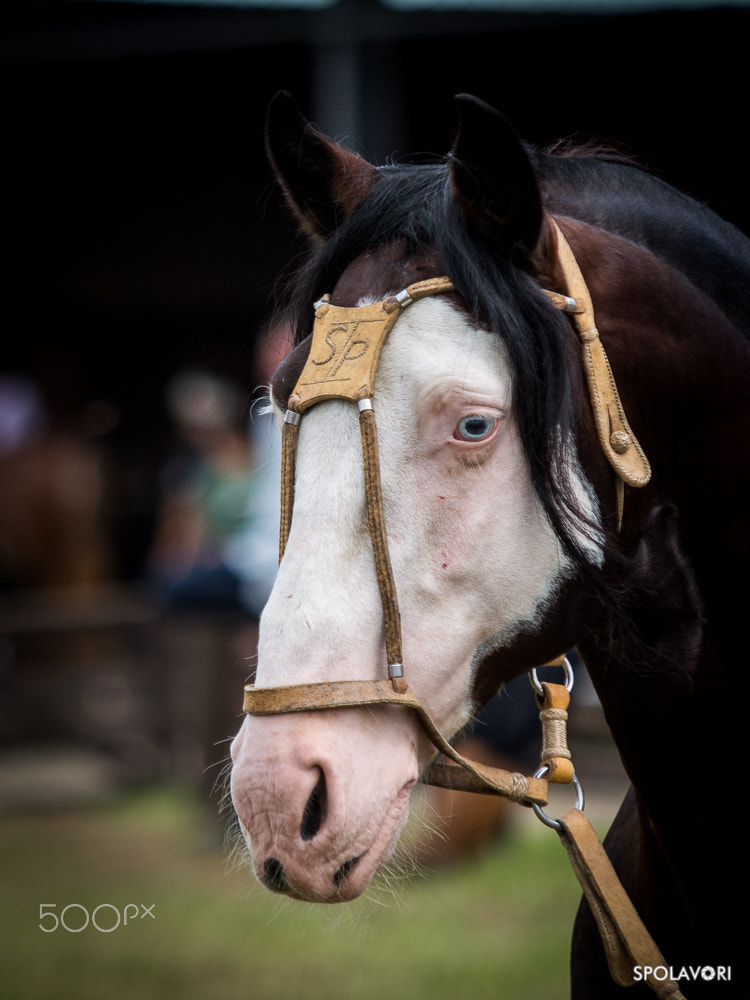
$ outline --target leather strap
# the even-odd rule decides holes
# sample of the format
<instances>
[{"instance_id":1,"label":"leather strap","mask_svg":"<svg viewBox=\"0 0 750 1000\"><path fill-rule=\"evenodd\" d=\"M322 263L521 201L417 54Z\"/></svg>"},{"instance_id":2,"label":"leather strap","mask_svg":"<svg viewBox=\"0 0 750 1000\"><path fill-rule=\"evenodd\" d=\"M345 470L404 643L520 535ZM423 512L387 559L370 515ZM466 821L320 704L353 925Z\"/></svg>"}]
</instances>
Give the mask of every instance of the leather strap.
<instances>
[{"instance_id":1,"label":"leather strap","mask_svg":"<svg viewBox=\"0 0 750 1000\"><path fill-rule=\"evenodd\" d=\"M291 523L294 502L296 471L296 450L298 430L298 422L294 422L295 416L292 412L288 411L287 416L292 419L285 419L282 431L281 476L280 519L279 548L279 562L281 562L287 544Z\"/></svg>"},{"instance_id":2,"label":"leather strap","mask_svg":"<svg viewBox=\"0 0 750 1000\"><path fill-rule=\"evenodd\" d=\"M386 653L390 679L395 691L406 690L406 683L403 677L403 660L400 615L395 582L390 560L384 517L376 421L373 409L369 406L360 409L360 423L364 468L365 494L368 523L383 613Z\"/></svg>"},{"instance_id":3,"label":"leather strap","mask_svg":"<svg viewBox=\"0 0 750 1000\"><path fill-rule=\"evenodd\" d=\"M649 482L651 475L650 465L627 420L610 365L596 326L592 301L586 284L572 250L555 220L550 218L558 243L558 257L565 279L568 296L575 301L575 308L565 310L571 312L582 344L584 364L590 397L601 447L621 482L634 487L642 487ZM619 519L621 523L623 493L622 486L618 484ZM555 302L560 307L559 296L547 293Z\"/></svg>"},{"instance_id":4,"label":"leather strap","mask_svg":"<svg viewBox=\"0 0 750 1000\"><path fill-rule=\"evenodd\" d=\"M567 733L568 709L570 701L570 692L564 685L542 682L542 696L537 695L537 703L540 710L539 716L542 727L543 738L541 756L541 763L547 766L546 780L557 784L568 784L572 782L575 771L567 744Z\"/></svg>"},{"instance_id":5,"label":"leather strap","mask_svg":"<svg viewBox=\"0 0 750 1000\"><path fill-rule=\"evenodd\" d=\"M279 562L283 557L291 527L295 487L295 461L298 427L303 413L315 403L335 399L355 402L359 406L367 516L384 619L385 638L390 680L395 691L404 690L401 630L396 588L390 561L383 508L376 420L372 405L378 364L386 338L403 310L420 298L454 290L451 280L443 276L414 283L394 296L372 304L353 308L334 306L326 296L317 303L311 346L306 362L289 398L282 436L282 464Z\"/></svg>"},{"instance_id":6,"label":"leather strap","mask_svg":"<svg viewBox=\"0 0 750 1000\"><path fill-rule=\"evenodd\" d=\"M577 809L573 809L559 819L559 836L568 853L573 868L589 904L597 924L604 947L611 976L619 986L629 986L635 983L634 967L641 967L645 981L661 1000L686 1000L676 982L656 978L651 970L667 967L667 963L637 913L614 870L588 819Z\"/></svg>"},{"instance_id":7,"label":"leather strap","mask_svg":"<svg viewBox=\"0 0 750 1000\"><path fill-rule=\"evenodd\" d=\"M464 783L451 783L446 786L497 794L525 805L546 805L548 784L544 779L530 777L470 761L457 752L443 736L427 711L405 681L401 690L396 691L389 680L369 681L339 681L266 688L258 688L253 685L245 685L243 711L253 715L267 715L375 705L397 705L413 710L417 715L424 730L437 749L455 764L438 766L437 773L449 781L453 773L444 769L453 767L456 772L462 769L471 777Z\"/></svg>"},{"instance_id":8,"label":"leather strap","mask_svg":"<svg viewBox=\"0 0 750 1000\"><path fill-rule=\"evenodd\" d=\"M306 362L287 404L290 410L301 413L316 403L329 399L340 399L355 402L373 396L378 363L387 336L404 309L419 299L453 290L453 284L446 276L413 283L397 295L372 304L352 308L335 306L325 297L317 303L310 351Z\"/></svg>"}]
</instances>

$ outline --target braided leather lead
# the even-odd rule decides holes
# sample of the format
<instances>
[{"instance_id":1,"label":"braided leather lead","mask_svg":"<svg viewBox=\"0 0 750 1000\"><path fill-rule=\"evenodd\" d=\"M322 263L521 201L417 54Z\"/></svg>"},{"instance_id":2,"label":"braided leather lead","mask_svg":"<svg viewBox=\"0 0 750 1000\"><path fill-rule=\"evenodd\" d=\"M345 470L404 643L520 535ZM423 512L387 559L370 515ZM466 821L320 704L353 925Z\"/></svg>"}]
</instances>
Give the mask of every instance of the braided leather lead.
<instances>
[{"instance_id":1,"label":"braided leather lead","mask_svg":"<svg viewBox=\"0 0 750 1000\"><path fill-rule=\"evenodd\" d=\"M403 661L400 616L396 588L389 553L385 524L381 484L377 431L374 410L370 407L360 408L360 427L362 443L364 470L365 494L368 522L383 612L387 661L394 690L406 690L406 683L403 676L394 675L393 668L403 669Z\"/></svg>"},{"instance_id":2,"label":"braided leather lead","mask_svg":"<svg viewBox=\"0 0 750 1000\"><path fill-rule=\"evenodd\" d=\"M291 526L295 487L296 461L296 450L298 430L298 422L285 421L282 432L281 487L279 550L279 563L282 560L286 547Z\"/></svg>"}]
</instances>

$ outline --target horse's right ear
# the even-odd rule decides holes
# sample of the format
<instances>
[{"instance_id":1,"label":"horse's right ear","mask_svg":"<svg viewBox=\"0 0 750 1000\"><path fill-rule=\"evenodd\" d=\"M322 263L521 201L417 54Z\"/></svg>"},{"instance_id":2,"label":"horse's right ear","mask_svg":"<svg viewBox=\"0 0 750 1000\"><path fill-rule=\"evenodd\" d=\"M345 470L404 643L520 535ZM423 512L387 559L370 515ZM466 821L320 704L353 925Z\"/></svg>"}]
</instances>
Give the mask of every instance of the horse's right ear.
<instances>
[{"instance_id":1,"label":"horse's right ear","mask_svg":"<svg viewBox=\"0 0 750 1000\"><path fill-rule=\"evenodd\" d=\"M280 91L269 104L266 126L266 146L269 158L289 204L306 233L318 238L327 238L364 199L377 176L376 168L360 157L330 140L305 119L288 93Z\"/></svg>"},{"instance_id":2,"label":"horse's right ear","mask_svg":"<svg viewBox=\"0 0 750 1000\"><path fill-rule=\"evenodd\" d=\"M449 161L455 198L468 219L490 240L508 252L530 255L536 246L542 230L542 203L536 175L528 155L519 137L505 116L472 95L457 95L456 106L459 117L459 129Z\"/></svg>"}]
</instances>

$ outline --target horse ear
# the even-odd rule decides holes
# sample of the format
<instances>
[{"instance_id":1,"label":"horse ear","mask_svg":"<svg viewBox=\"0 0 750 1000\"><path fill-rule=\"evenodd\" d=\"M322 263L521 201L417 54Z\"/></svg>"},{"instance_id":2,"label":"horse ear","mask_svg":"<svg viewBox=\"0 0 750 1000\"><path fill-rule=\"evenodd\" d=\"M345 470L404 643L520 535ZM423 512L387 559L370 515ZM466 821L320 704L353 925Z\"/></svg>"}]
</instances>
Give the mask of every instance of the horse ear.
<instances>
[{"instance_id":1,"label":"horse ear","mask_svg":"<svg viewBox=\"0 0 750 1000\"><path fill-rule=\"evenodd\" d=\"M269 158L289 204L304 230L315 237L326 238L364 199L377 175L376 168L360 157L331 141L305 119L288 93L280 92L270 101L266 124L266 147Z\"/></svg>"},{"instance_id":2,"label":"horse ear","mask_svg":"<svg viewBox=\"0 0 750 1000\"><path fill-rule=\"evenodd\" d=\"M535 172L522 141L505 116L478 99L469 95L458 95L455 100L459 118L459 130L451 153L450 166L455 195L463 211L484 236L508 252L521 250L527 256L534 250L541 232L543 215L541 197Z\"/></svg>"}]
</instances>

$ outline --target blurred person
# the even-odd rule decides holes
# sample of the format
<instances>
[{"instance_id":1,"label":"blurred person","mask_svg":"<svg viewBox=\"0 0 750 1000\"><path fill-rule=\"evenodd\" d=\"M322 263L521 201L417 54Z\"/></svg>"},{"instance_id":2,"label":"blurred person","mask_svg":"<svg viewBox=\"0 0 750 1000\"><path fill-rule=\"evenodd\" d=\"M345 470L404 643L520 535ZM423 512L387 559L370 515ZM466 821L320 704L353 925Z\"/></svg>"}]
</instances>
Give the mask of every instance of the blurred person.
<instances>
[{"instance_id":1,"label":"blurred person","mask_svg":"<svg viewBox=\"0 0 750 1000\"><path fill-rule=\"evenodd\" d=\"M241 607L238 576L225 561L226 546L245 523L251 503L254 486L254 463L246 427L246 396L239 387L211 372L197 368L178 371L167 384L166 403L178 437L177 451L167 462L161 474L161 494L154 541L148 561L150 578L172 607L200 607L210 609L236 609Z\"/></svg>"},{"instance_id":2,"label":"blurred person","mask_svg":"<svg viewBox=\"0 0 750 1000\"><path fill-rule=\"evenodd\" d=\"M258 400L251 416L250 433L251 453L253 457L253 474L251 487L242 524L228 541L225 550L225 566L235 575L239 585L238 594L239 602L253 618L259 618L274 582L278 563L279 540L281 439L273 416L264 400Z\"/></svg>"},{"instance_id":3,"label":"blurred person","mask_svg":"<svg viewBox=\"0 0 750 1000\"><path fill-rule=\"evenodd\" d=\"M3 632L0 642L0 732L4 744L56 743L96 749L130 765L141 758L140 720L133 708L132 687L116 632L102 627L114 604L110 591L115 567L111 507L111 468L105 448L94 438L96 430L85 425L86 407L65 422L55 417L37 382L22 373L0 373L0 588L3 600Z\"/></svg>"},{"instance_id":4,"label":"blurred person","mask_svg":"<svg viewBox=\"0 0 750 1000\"><path fill-rule=\"evenodd\" d=\"M278 562L281 438L268 402L268 386L272 374L291 346L291 332L282 324L264 330L256 339L252 366L259 385L251 402L244 391L228 380L202 369L188 369L177 373L167 386L167 405L181 440L181 450L167 463L162 477L163 497L156 537L149 562L152 578L166 590L170 606L236 609L257 620L274 583Z\"/></svg>"},{"instance_id":5,"label":"blurred person","mask_svg":"<svg viewBox=\"0 0 750 1000\"><path fill-rule=\"evenodd\" d=\"M0 585L5 589L89 586L101 583L112 571L112 545L106 520L107 478L102 455L86 436L54 424L41 391L32 379L24 374L0 373Z\"/></svg>"},{"instance_id":6,"label":"blurred person","mask_svg":"<svg viewBox=\"0 0 750 1000\"><path fill-rule=\"evenodd\" d=\"M244 523L227 546L226 562L240 581L240 601L253 617L259 618L274 582L278 564L279 543L281 436L273 415L268 394L271 377L292 346L292 333L286 326L280 324L267 330L258 338L255 356L255 370L260 383L256 400L252 408L249 431L254 465L254 480Z\"/></svg>"},{"instance_id":7,"label":"blurred person","mask_svg":"<svg viewBox=\"0 0 750 1000\"><path fill-rule=\"evenodd\" d=\"M165 465L161 476L162 500L157 515L157 528L148 564L150 582L159 588L170 610L199 612L163 623L166 656L174 671L171 731L173 771L193 784L202 776L200 796L222 795L221 776L230 739L236 730L242 687L252 669L257 642L257 622L275 578L278 562L280 490L280 434L272 416L265 391L256 393L254 398L230 381L204 369L188 369L177 372L168 384L166 399L179 439L175 453ZM255 359L256 376L266 385L284 347L274 333L258 337Z\"/></svg>"}]
</instances>

